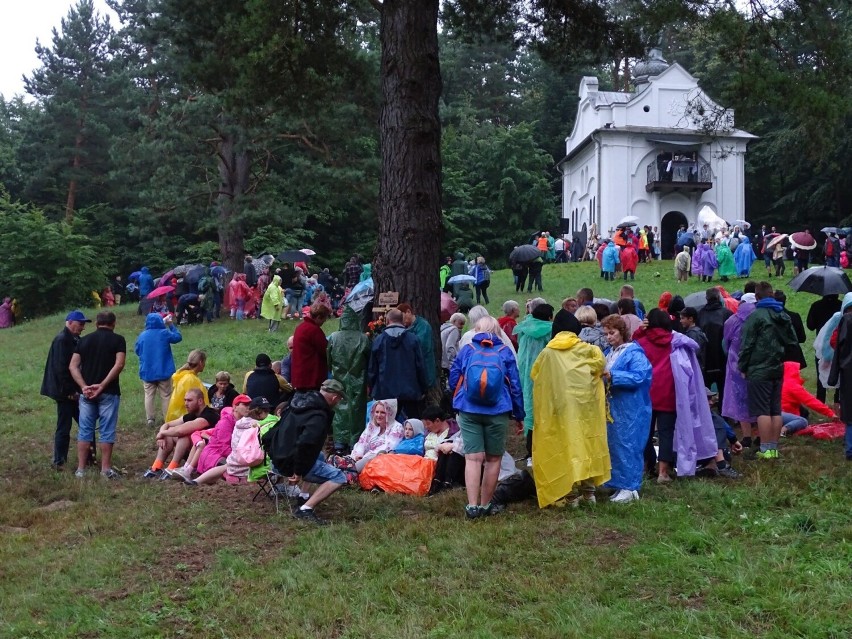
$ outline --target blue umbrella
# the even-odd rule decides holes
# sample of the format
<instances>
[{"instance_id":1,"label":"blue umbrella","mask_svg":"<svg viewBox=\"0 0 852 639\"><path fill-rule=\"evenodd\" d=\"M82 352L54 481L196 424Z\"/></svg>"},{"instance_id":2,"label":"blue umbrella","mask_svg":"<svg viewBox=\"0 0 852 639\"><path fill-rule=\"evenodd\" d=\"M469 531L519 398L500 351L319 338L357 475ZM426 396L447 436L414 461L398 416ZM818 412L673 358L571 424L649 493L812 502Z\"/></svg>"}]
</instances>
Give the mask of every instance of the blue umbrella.
<instances>
[{"instance_id":1,"label":"blue umbrella","mask_svg":"<svg viewBox=\"0 0 852 639\"><path fill-rule=\"evenodd\" d=\"M680 238L677 239L676 246L682 248L687 245L693 248L696 246L694 238L692 234L688 232L682 234Z\"/></svg>"},{"instance_id":2,"label":"blue umbrella","mask_svg":"<svg viewBox=\"0 0 852 639\"><path fill-rule=\"evenodd\" d=\"M476 279L475 277L470 275L465 274L461 274L452 277L447 280L447 283L452 284L475 283Z\"/></svg>"}]
</instances>

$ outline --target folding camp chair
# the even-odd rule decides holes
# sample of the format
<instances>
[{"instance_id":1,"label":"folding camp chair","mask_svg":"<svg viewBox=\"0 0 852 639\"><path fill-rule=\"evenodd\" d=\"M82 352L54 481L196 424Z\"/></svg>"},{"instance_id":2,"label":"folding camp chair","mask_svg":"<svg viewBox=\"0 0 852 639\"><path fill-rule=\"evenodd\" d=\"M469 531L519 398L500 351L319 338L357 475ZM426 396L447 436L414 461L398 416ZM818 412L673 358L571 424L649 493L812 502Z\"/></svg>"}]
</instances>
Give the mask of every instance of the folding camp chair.
<instances>
[{"instance_id":1,"label":"folding camp chair","mask_svg":"<svg viewBox=\"0 0 852 639\"><path fill-rule=\"evenodd\" d=\"M279 497L283 496L286 500L286 494L280 493L278 486L280 481L282 488L286 484L281 481L286 479L275 471L271 467L264 476L257 480L258 489L252 500L253 502L263 495L268 499L274 502L277 514L279 511Z\"/></svg>"}]
</instances>

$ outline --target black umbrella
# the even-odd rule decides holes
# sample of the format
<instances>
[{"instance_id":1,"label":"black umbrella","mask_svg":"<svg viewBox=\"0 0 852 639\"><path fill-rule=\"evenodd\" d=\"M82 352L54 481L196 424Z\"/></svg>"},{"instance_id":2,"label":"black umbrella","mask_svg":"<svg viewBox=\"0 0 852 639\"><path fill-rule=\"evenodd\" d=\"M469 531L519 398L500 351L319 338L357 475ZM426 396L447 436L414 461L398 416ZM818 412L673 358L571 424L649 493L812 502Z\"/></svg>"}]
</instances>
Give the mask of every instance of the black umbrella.
<instances>
[{"instance_id":1,"label":"black umbrella","mask_svg":"<svg viewBox=\"0 0 852 639\"><path fill-rule=\"evenodd\" d=\"M795 291L822 295L843 294L852 291L852 282L844 271L838 268L822 266L818 266L807 269L795 277L789 282L789 286Z\"/></svg>"},{"instance_id":2,"label":"black umbrella","mask_svg":"<svg viewBox=\"0 0 852 639\"><path fill-rule=\"evenodd\" d=\"M201 266L196 266L188 272L184 277L184 281L189 284L196 284L201 278L204 275L205 267Z\"/></svg>"},{"instance_id":3,"label":"black umbrella","mask_svg":"<svg viewBox=\"0 0 852 639\"><path fill-rule=\"evenodd\" d=\"M705 291L700 291L688 294L684 300L685 307L691 307L700 310L707 304Z\"/></svg>"},{"instance_id":4,"label":"black umbrella","mask_svg":"<svg viewBox=\"0 0 852 639\"><path fill-rule=\"evenodd\" d=\"M309 263L311 260L311 256L298 250L288 250L278 253L277 260L281 262L302 262Z\"/></svg>"},{"instance_id":5,"label":"black umbrella","mask_svg":"<svg viewBox=\"0 0 852 639\"><path fill-rule=\"evenodd\" d=\"M526 244L517 247L512 251L509 257L510 261L521 263L532 261L540 257L541 257L541 252L534 246L530 244Z\"/></svg>"}]
</instances>

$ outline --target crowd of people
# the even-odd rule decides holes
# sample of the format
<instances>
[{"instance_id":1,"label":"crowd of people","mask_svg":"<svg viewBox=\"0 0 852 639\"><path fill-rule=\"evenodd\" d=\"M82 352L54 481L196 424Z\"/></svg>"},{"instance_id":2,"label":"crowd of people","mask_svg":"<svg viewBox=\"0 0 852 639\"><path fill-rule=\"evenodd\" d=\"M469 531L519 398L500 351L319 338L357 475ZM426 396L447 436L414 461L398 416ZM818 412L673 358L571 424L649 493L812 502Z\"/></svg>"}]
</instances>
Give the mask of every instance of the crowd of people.
<instances>
[{"instance_id":1,"label":"crowd of people","mask_svg":"<svg viewBox=\"0 0 852 639\"><path fill-rule=\"evenodd\" d=\"M729 460L745 448L754 460L777 460L780 438L808 425L808 410L852 423L852 407L842 395L833 408L825 404L826 388L846 388L852 381L852 299L827 296L812 306L806 325L818 334L815 344L820 381L815 398L802 385L804 322L784 306L785 296L766 282L748 281L741 293L710 287L700 308L686 307L681 296L664 293L650 311L626 283L615 301L596 298L589 287L562 301L558 311L541 296L527 302L505 301L498 319L480 304L446 318L437 340L429 323L405 301L386 312L381 331L365 335L362 314L342 303L339 329L327 337L321 328L335 312L327 297L316 295L307 310L291 286L273 300L277 316L269 317L271 331L287 316L301 318L281 359L261 352L240 385L227 371L218 371L209 387L202 382L208 355L195 349L178 369L170 348L182 340L179 321L166 310L150 312L134 346L143 387L146 422L158 451L142 477L153 480L177 479L195 486L220 481L239 483L270 480L291 501L296 518L324 524L313 510L340 487L358 484L380 465L384 473L408 472L415 463L429 476L428 494L464 486L468 496L464 514L471 519L495 514L517 499L536 497L540 506L594 504L603 489L617 505L637 500L645 476L663 485L689 475L738 478ZM73 420L78 421L76 477L86 477L87 465L99 463L102 477L119 479L112 463L121 392L118 380L126 361L126 342L116 331L116 314L104 309L95 318L95 332L81 336L89 320L80 310L71 313L50 347L41 393L55 400L57 409L53 464L59 470L67 464ZM454 269L477 278L488 268L483 259L469 264L461 255L442 272L442 286L451 290ZM509 426L526 435L526 465L520 470L505 449ZM365 270L353 257L343 275L353 287ZM852 460L852 426L846 426L846 457ZM284 268L288 277L304 277L296 267ZM278 272L267 286L282 288ZM247 310L237 302L234 317ZM231 280L248 284L244 273Z\"/></svg>"}]
</instances>

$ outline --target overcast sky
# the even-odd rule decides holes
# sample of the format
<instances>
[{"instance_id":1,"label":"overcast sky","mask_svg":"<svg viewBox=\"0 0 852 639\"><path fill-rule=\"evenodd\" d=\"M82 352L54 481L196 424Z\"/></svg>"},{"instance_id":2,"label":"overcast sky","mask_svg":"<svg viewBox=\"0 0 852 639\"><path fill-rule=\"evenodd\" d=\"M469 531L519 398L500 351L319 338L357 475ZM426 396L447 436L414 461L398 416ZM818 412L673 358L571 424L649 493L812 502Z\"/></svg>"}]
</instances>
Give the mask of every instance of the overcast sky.
<instances>
[{"instance_id":1,"label":"overcast sky","mask_svg":"<svg viewBox=\"0 0 852 639\"><path fill-rule=\"evenodd\" d=\"M76 2L71 0L25 0L21 2L14 0L2 0L2 9L0 9L0 93L8 100L16 94L24 94L22 75L28 75L39 66L39 61L35 53L35 47L37 38L43 45L50 45L52 36L51 31L54 27L59 31L61 21ZM111 24L117 29L117 19L107 6L104 0L94 0L95 9L101 13L109 13Z\"/></svg>"}]
</instances>

